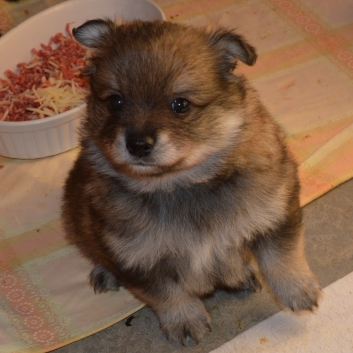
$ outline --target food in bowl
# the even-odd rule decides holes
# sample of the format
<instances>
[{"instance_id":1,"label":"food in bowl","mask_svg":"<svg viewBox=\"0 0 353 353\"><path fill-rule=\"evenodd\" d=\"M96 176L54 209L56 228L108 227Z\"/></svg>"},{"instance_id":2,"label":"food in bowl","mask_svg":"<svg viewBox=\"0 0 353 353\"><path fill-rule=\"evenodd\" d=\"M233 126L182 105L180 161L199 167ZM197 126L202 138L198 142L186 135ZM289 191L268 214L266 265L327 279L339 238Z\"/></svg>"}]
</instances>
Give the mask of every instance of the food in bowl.
<instances>
[{"instance_id":1,"label":"food in bowl","mask_svg":"<svg viewBox=\"0 0 353 353\"><path fill-rule=\"evenodd\" d=\"M33 56L28 63L18 63L16 72L9 70L4 71L7 79L0 79L0 120L5 121L25 121L39 119L56 115L80 105L84 103L84 98L88 88L87 82L81 74L86 65L85 61L86 49L76 42L71 33L70 28L69 22L66 26L66 35L60 32L51 37L47 45L42 43L40 49L31 49Z\"/></svg>"}]
</instances>

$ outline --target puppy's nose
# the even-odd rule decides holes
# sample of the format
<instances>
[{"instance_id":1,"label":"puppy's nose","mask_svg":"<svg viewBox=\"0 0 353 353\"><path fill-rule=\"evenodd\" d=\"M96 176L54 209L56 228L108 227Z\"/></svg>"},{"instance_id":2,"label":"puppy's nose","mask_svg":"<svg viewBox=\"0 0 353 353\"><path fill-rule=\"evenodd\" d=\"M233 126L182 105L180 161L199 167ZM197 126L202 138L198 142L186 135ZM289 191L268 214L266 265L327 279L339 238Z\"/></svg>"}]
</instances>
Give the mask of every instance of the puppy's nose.
<instances>
[{"instance_id":1,"label":"puppy's nose","mask_svg":"<svg viewBox=\"0 0 353 353\"><path fill-rule=\"evenodd\" d=\"M146 135L137 135L133 134L135 135L128 135L126 139L126 147L130 154L141 158L150 154L153 148L155 140L153 137Z\"/></svg>"}]
</instances>

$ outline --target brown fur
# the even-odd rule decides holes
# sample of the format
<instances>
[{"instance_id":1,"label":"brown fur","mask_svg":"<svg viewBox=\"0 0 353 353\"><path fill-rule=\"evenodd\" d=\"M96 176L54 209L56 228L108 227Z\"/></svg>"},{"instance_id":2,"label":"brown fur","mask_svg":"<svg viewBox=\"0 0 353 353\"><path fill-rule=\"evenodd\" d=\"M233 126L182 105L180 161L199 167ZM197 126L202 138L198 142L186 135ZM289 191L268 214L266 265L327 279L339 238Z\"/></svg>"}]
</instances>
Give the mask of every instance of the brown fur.
<instances>
[{"instance_id":1,"label":"brown fur","mask_svg":"<svg viewBox=\"0 0 353 353\"><path fill-rule=\"evenodd\" d=\"M136 296L152 307L159 319L161 327L168 338L186 344L188 337L198 342L209 328L210 318L200 298L220 287L236 288L242 286L257 290L261 287L258 278L261 274L280 304L293 310L311 310L316 306L320 291L317 280L310 270L305 259L297 166L287 149L284 134L262 105L256 92L243 76L232 73L238 59L249 65L255 64L256 52L242 37L225 29L198 29L165 22L135 22L116 25L110 21L96 20L88 22L73 32L77 40L92 50L91 66L87 70L91 88L87 101L87 115L81 127L81 152L66 182L63 203L63 218L68 240L77 246L94 265L90 279L95 291L116 290L122 284ZM183 98L190 109L183 111L171 107L176 98Z\"/></svg>"}]
</instances>

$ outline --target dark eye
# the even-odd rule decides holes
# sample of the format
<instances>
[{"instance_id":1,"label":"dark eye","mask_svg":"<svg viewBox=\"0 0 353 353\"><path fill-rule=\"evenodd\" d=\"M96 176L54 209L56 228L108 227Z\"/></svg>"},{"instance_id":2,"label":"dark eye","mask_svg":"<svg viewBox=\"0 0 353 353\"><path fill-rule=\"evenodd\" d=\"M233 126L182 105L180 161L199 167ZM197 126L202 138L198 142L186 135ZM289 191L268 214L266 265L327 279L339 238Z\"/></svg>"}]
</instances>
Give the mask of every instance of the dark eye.
<instances>
[{"instance_id":1,"label":"dark eye","mask_svg":"<svg viewBox=\"0 0 353 353\"><path fill-rule=\"evenodd\" d=\"M107 102L108 109L113 112L117 111L121 109L124 103L124 101L121 95L117 94L115 94L108 97Z\"/></svg>"},{"instance_id":2,"label":"dark eye","mask_svg":"<svg viewBox=\"0 0 353 353\"><path fill-rule=\"evenodd\" d=\"M174 112L179 113L185 113L189 111L191 105L189 101L183 98L176 98L172 103L171 107Z\"/></svg>"}]
</instances>

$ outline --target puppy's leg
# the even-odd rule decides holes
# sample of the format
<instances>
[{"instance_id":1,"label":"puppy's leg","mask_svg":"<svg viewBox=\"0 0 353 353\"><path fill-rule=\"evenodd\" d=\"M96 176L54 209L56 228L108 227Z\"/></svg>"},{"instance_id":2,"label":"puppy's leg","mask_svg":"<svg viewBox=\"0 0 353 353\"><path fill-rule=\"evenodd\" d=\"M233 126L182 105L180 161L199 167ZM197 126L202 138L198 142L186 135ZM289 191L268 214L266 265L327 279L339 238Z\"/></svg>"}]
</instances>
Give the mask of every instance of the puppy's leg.
<instances>
[{"instance_id":1,"label":"puppy's leg","mask_svg":"<svg viewBox=\"0 0 353 353\"><path fill-rule=\"evenodd\" d=\"M157 296L151 293L142 292L141 290L131 290L137 297L148 304L156 314L159 320L161 329L169 340L180 343L184 346L188 345L191 340L197 344L202 337L210 330L211 319L202 302L197 296L190 295L179 286L167 286L166 284L164 294L159 293Z\"/></svg>"},{"instance_id":2,"label":"puppy's leg","mask_svg":"<svg viewBox=\"0 0 353 353\"><path fill-rule=\"evenodd\" d=\"M104 292L111 290L118 290L121 285L120 281L109 271L104 267L100 265L96 265L92 270L90 274L90 283L94 289L95 293L99 293Z\"/></svg>"},{"instance_id":3,"label":"puppy's leg","mask_svg":"<svg viewBox=\"0 0 353 353\"><path fill-rule=\"evenodd\" d=\"M174 300L170 300L156 306L155 310L160 321L161 328L162 330L170 340L180 342L186 347L189 338L197 344L207 331L210 331L210 326L211 320L200 298L184 296L183 298L174 298Z\"/></svg>"},{"instance_id":4,"label":"puppy's leg","mask_svg":"<svg viewBox=\"0 0 353 353\"><path fill-rule=\"evenodd\" d=\"M262 273L266 282L275 296L282 305L289 308L293 311L308 310L313 310L318 304L318 300L320 296L320 287L318 281L310 269L306 260L304 250L304 237L301 222L297 222L292 219L276 230L260 236L254 243L254 253L257 258L260 270Z\"/></svg>"},{"instance_id":5,"label":"puppy's leg","mask_svg":"<svg viewBox=\"0 0 353 353\"><path fill-rule=\"evenodd\" d=\"M248 248L244 247L240 249L236 248L232 250L227 258L226 262L221 263L218 267L220 268L220 272L219 277L221 286L225 286L231 289L243 289L249 290L255 292L260 292L262 288L259 271L255 261L251 253Z\"/></svg>"}]
</instances>

